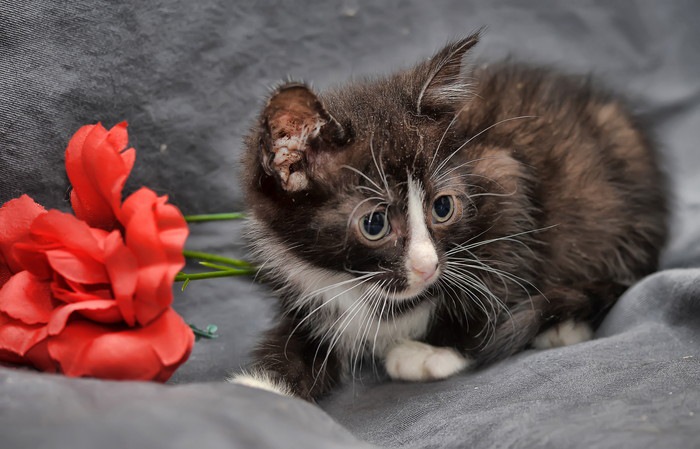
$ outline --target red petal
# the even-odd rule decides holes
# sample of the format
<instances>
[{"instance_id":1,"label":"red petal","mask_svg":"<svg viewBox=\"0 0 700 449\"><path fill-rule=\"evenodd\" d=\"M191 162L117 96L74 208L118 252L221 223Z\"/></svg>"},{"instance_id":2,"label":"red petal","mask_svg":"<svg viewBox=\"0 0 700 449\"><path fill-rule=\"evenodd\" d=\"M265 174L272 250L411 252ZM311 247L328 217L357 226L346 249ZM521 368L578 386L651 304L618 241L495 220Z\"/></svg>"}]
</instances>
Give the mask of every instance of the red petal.
<instances>
[{"instance_id":1,"label":"red petal","mask_svg":"<svg viewBox=\"0 0 700 449\"><path fill-rule=\"evenodd\" d=\"M21 197L9 201L0 208L0 253L11 272L19 272L23 269L20 263L16 260L12 254L12 248L15 243L25 238L29 235L29 230L31 225L38 216L46 213L46 210L27 195L22 195Z\"/></svg>"},{"instance_id":2,"label":"red petal","mask_svg":"<svg viewBox=\"0 0 700 449\"><path fill-rule=\"evenodd\" d=\"M101 284L110 282L104 265L97 261L78 252L75 253L58 249L45 252L50 265L57 273L69 280L80 283L89 284Z\"/></svg>"},{"instance_id":3,"label":"red petal","mask_svg":"<svg viewBox=\"0 0 700 449\"><path fill-rule=\"evenodd\" d=\"M48 349L48 345L49 339L47 338L40 341L25 354L25 359L33 366L41 371L55 373L59 371L59 366L55 361L51 359Z\"/></svg>"},{"instance_id":4,"label":"red petal","mask_svg":"<svg viewBox=\"0 0 700 449\"><path fill-rule=\"evenodd\" d=\"M49 286L47 282L41 281L27 271L23 271L14 275L0 290L0 311L15 319L22 321L25 324L47 324L54 309Z\"/></svg>"},{"instance_id":5,"label":"red petal","mask_svg":"<svg viewBox=\"0 0 700 449\"><path fill-rule=\"evenodd\" d=\"M97 228L89 228L90 230L91 235L99 242L104 242L104 241L109 234L109 232L105 231L105 230Z\"/></svg>"},{"instance_id":6,"label":"red petal","mask_svg":"<svg viewBox=\"0 0 700 449\"><path fill-rule=\"evenodd\" d=\"M153 380L166 381L176 367L185 361L190 354L194 338L190 329L174 311L168 311L148 326L141 328L126 328L101 326L81 320L71 321L61 334L49 340L49 351L53 359L59 362L65 374L71 376L89 376L112 379Z\"/></svg>"},{"instance_id":7,"label":"red petal","mask_svg":"<svg viewBox=\"0 0 700 449\"><path fill-rule=\"evenodd\" d=\"M102 300L97 299L89 301L84 301L73 303L57 308L51 317L47 328L50 335L56 335L63 331L67 325L69 319L74 312L78 312L83 316L91 320L107 324L120 323L122 320L117 306L115 302L111 300Z\"/></svg>"},{"instance_id":8,"label":"red petal","mask_svg":"<svg viewBox=\"0 0 700 449\"><path fill-rule=\"evenodd\" d=\"M111 209L105 207L101 198L91 187L89 179L85 176L83 164L83 149L87 136L93 132L106 133L106 131L99 122L97 125L86 125L80 128L73 136L69 142L65 154L65 160L66 170L68 177L73 189L71 193L71 203L74 211L80 218L89 215L90 211L100 210L104 208L107 215L111 214Z\"/></svg>"},{"instance_id":9,"label":"red petal","mask_svg":"<svg viewBox=\"0 0 700 449\"><path fill-rule=\"evenodd\" d=\"M84 293L100 299L112 299L111 288L108 283L100 284L84 284L67 279L55 273L54 272L53 283L58 287L79 293Z\"/></svg>"},{"instance_id":10,"label":"red petal","mask_svg":"<svg viewBox=\"0 0 700 449\"><path fill-rule=\"evenodd\" d=\"M101 124L91 125L81 128L70 142L66 151L66 170L73 188L71 200L76 216L93 226L107 230L113 229L116 224L116 216L120 206L122 189L133 166L134 158L133 148L123 152L128 140L125 121L114 126L110 131L106 131Z\"/></svg>"},{"instance_id":11,"label":"red petal","mask_svg":"<svg viewBox=\"0 0 700 449\"><path fill-rule=\"evenodd\" d=\"M11 272L9 267L6 262L4 257L1 252L0 255L0 289L12 276L12 272Z\"/></svg>"},{"instance_id":12,"label":"red petal","mask_svg":"<svg viewBox=\"0 0 700 449\"><path fill-rule=\"evenodd\" d=\"M14 319L0 312L0 353L9 353L14 354L14 359L24 356L32 347L47 337L46 325L40 324L30 325ZM8 358L3 360L13 363L19 363L10 359L9 355Z\"/></svg>"},{"instance_id":13,"label":"red petal","mask_svg":"<svg viewBox=\"0 0 700 449\"><path fill-rule=\"evenodd\" d=\"M13 249L13 255L23 268L42 280L49 280L53 277L53 272L43 251L34 243L28 240L16 244Z\"/></svg>"},{"instance_id":14,"label":"red petal","mask_svg":"<svg viewBox=\"0 0 700 449\"><path fill-rule=\"evenodd\" d=\"M18 355L13 352L8 351L0 348L0 362L8 364L21 365L26 365L27 361L23 357Z\"/></svg>"},{"instance_id":15,"label":"red petal","mask_svg":"<svg viewBox=\"0 0 700 449\"><path fill-rule=\"evenodd\" d=\"M79 251L88 255L100 263L104 261L104 241L109 233L91 228L88 224L72 215L55 210L51 210L35 220L31 227L31 237L40 251L62 247L71 251Z\"/></svg>"},{"instance_id":16,"label":"red petal","mask_svg":"<svg viewBox=\"0 0 700 449\"><path fill-rule=\"evenodd\" d=\"M122 160L123 160L126 171L130 173L132 169L135 162L136 152L134 148L129 148L121 153Z\"/></svg>"},{"instance_id":17,"label":"red petal","mask_svg":"<svg viewBox=\"0 0 700 449\"><path fill-rule=\"evenodd\" d=\"M114 297L120 310L125 322L132 327L135 323L134 294L137 286L138 276L138 264L136 259L131 250L126 247L123 242L121 236L118 232L113 232L108 238L105 243L105 262L107 271L111 280L111 284Z\"/></svg>"},{"instance_id":18,"label":"red petal","mask_svg":"<svg viewBox=\"0 0 700 449\"><path fill-rule=\"evenodd\" d=\"M180 315L171 308L164 312L151 326L147 326L141 330L141 336L151 339L154 349L159 356L164 365L178 365L188 358L194 343L194 335L190 327L184 321Z\"/></svg>"},{"instance_id":19,"label":"red petal","mask_svg":"<svg viewBox=\"0 0 700 449\"><path fill-rule=\"evenodd\" d=\"M125 380L149 380L157 377L163 368L157 356L149 344L138 339L130 338L129 333L112 328L105 327L86 321L74 321L59 335L49 340L49 352L52 358L60 364L61 370L65 375L77 377L87 376L106 379Z\"/></svg>"},{"instance_id":20,"label":"red petal","mask_svg":"<svg viewBox=\"0 0 700 449\"><path fill-rule=\"evenodd\" d=\"M100 123L93 125L84 125L73 135L68 144L65 155L66 161L67 165L70 158L71 163L79 160L86 137L97 127L104 129Z\"/></svg>"},{"instance_id":21,"label":"red petal","mask_svg":"<svg viewBox=\"0 0 700 449\"><path fill-rule=\"evenodd\" d=\"M48 261L46 255L46 250L63 249L75 253L77 257L94 259L98 262L103 262L103 242L98 238L101 234L103 240L107 234L103 231L99 231L103 234L92 232L90 226L73 216L56 210L51 210L36 218L30 228L30 238L16 244L13 249L13 254L23 267L42 279L48 279L53 277L53 270Z\"/></svg>"},{"instance_id":22,"label":"red petal","mask_svg":"<svg viewBox=\"0 0 700 449\"><path fill-rule=\"evenodd\" d=\"M148 323L169 307L172 302L172 285L175 275L184 265L184 258L182 252L188 232L187 224L179 211L174 206L163 204L168 198L158 198L154 192L146 188L142 188L127 198L122 205L122 217L126 232L126 244L136 257L139 267L139 274L134 303L137 321L143 325Z\"/></svg>"},{"instance_id":23,"label":"red petal","mask_svg":"<svg viewBox=\"0 0 700 449\"><path fill-rule=\"evenodd\" d=\"M42 371L54 373L58 371L58 366L49 356L48 352L47 339L44 339L39 341L21 356L6 350L0 349L0 362L9 363L19 365L29 365Z\"/></svg>"},{"instance_id":24,"label":"red petal","mask_svg":"<svg viewBox=\"0 0 700 449\"><path fill-rule=\"evenodd\" d=\"M189 230L183 215L178 208L173 205L166 203L167 197L160 197L155 211L158 222L157 223L160 235L160 239L168 259L168 266L167 277L171 283L177 274L185 264L185 259L183 253L184 245L189 234Z\"/></svg>"},{"instance_id":25,"label":"red petal","mask_svg":"<svg viewBox=\"0 0 700 449\"><path fill-rule=\"evenodd\" d=\"M69 282L62 278L58 277L51 284L51 293L54 298L65 303L70 303L100 299L113 300L112 292L108 285L105 285L104 288L97 288L87 289L82 285Z\"/></svg>"},{"instance_id":26,"label":"red petal","mask_svg":"<svg viewBox=\"0 0 700 449\"><path fill-rule=\"evenodd\" d=\"M119 152L126 147L128 143L128 136L127 127L128 125L126 121L122 121L114 126L109 130L107 134L106 139L113 148L117 148Z\"/></svg>"}]
</instances>

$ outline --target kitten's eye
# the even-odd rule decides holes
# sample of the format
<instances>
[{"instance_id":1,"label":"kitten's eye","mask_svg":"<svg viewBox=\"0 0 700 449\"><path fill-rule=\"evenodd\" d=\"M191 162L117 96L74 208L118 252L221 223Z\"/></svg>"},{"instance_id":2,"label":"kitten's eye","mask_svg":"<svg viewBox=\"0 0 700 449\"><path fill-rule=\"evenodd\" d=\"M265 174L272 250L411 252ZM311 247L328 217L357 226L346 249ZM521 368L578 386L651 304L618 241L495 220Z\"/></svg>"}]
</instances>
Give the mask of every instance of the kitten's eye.
<instances>
[{"instance_id":1,"label":"kitten's eye","mask_svg":"<svg viewBox=\"0 0 700 449\"><path fill-rule=\"evenodd\" d=\"M437 223L441 223L445 222L450 219L453 214L454 210L454 201L451 195L444 195L437 198L434 202L433 206L432 215L434 219Z\"/></svg>"},{"instance_id":2,"label":"kitten's eye","mask_svg":"<svg viewBox=\"0 0 700 449\"><path fill-rule=\"evenodd\" d=\"M376 212L365 215L362 219L359 225L362 235L370 241L375 241L380 239L387 235L390 229L388 220L386 216L385 212Z\"/></svg>"}]
</instances>

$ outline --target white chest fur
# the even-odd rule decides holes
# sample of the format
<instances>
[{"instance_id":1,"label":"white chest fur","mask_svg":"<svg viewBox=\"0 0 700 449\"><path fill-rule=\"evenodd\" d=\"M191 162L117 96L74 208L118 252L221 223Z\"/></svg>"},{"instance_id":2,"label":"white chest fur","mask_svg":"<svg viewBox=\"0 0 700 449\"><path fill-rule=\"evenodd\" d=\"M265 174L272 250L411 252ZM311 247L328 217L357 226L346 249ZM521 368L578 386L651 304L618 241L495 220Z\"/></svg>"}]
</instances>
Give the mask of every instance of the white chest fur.
<instances>
[{"instance_id":1,"label":"white chest fur","mask_svg":"<svg viewBox=\"0 0 700 449\"><path fill-rule=\"evenodd\" d=\"M356 359L365 355L383 358L388 350L399 341L421 339L426 333L433 309L432 303L426 301L409 311L395 316L385 313L390 300L384 292L373 301L367 301L366 292L374 286L363 286L341 294L333 299L338 293L332 289L322 295L322 303L329 304L337 299L332 308L332 312L320 322L315 323L316 335L320 338L330 341L336 351Z\"/></svg>"},{"instance_id":2,"label":"white chest fur","mask_svg":"<svg viewBox=\"0 0 700 449\"><path fill-rule=\"evenodd\" d=\"M399 341L420 339L425 335L434 307L431 302L425 301L409 311L396 315L388 312L390 303L394 300L370 277L355 277L349 274L334 272L313 267L298 259L293 266L299 269L299 275L290 274L286 280L303 293L296 298L295 306L305 310L306 315L299 324L309 331L322 342L328 344L331 350L347 361L353 363L368 355L383 358L388 350Z\"/></svg>"}]
</instances>

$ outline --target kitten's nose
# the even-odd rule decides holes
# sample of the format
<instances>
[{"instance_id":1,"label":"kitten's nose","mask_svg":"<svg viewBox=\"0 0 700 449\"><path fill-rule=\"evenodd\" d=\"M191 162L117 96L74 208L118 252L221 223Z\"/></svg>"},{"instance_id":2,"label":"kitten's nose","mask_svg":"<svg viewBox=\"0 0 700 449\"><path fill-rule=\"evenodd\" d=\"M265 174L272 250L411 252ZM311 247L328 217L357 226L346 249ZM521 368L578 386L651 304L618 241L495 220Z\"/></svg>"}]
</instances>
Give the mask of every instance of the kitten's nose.
<instances>
[{"instance_id":1,"label":"kitten's nose","mask_svg":"<svg viewBox=\"0 0 700 449\"><path fill-rule=\"evenodd\" d=\"M438 264L430 262L427 264L420 264L412 266L412 271L424 281L428 280L434 275L438 268Z\"/></svg>"}]
</instances>

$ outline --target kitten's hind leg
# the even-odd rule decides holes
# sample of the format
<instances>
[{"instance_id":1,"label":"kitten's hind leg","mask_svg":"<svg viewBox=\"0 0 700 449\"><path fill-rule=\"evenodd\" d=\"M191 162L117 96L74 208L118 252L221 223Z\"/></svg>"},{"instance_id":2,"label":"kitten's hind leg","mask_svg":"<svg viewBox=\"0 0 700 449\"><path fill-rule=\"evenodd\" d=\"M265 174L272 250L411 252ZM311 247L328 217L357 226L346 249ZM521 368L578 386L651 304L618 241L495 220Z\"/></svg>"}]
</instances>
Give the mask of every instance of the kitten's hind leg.
<instances>
[{"instance_id":1,"label":"kitten's hind leg","mask_svg":"<svg viewBox=\"0 0 700 449\"><path fill-rule=\"evenodd\" d=\"M613 282L597 282L576 287L556 286L545 289L545 293L532 296L511 309L509 314L503 316L494 333L494 338L484 347L474 354L480 365L496 361L513 354L531 345L541 349L567 345L587 340L592 337L592 329L598 325L610 308L625 289L623 285Z\"/></svg>"},{"instance_id":2,"label":"kitten's hind leg","mask_svg":"<svg viewBox=\"0 0 700 449\"><path fill-rule=\"evenodd\" d=\"M560 317L569 317L539 333L533 340L531 344L535 349L545 349L566 346L590 340L593 336L593 329L598 326L609 309L626 289L624 285L611 281L588 284L580 287L580 295L571 292L566 296L569 301L561 301L555 304L548 304L549 312ZM566 290L560 289L560 293Z\"/></svg>"},{"instance_id":3,"label":"kitten's hind leg","mask_svg":"<svg viewBox=\"0 0 700 449\"><path fill-rule=\"evenodd\" d=\"M425 381L443 379L467 368L473 362L452 348L438 347L417 341L405 340L396 345L388 351L385 362L386 371L393 380L420 381Z\"/></svg>"},{"instance_id":4,"label":"kitten's hind leg","mask_svg":"<svg viewBox=\"0 0 700 449\"><path fill-rule=\"evenodd\" d=\"M547 349L571 345L590 340L593 335L593 331L591 327L588 323L571 319L559 323L536 336L531 345L537 349Z\"/></svg>"}]
</instances>

